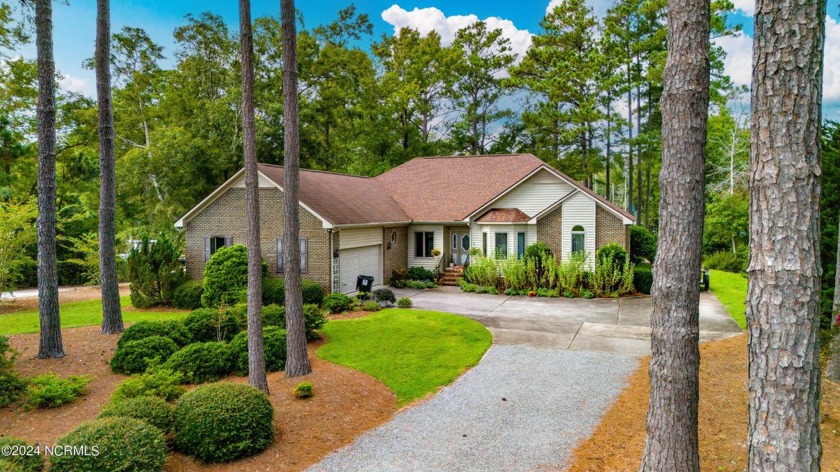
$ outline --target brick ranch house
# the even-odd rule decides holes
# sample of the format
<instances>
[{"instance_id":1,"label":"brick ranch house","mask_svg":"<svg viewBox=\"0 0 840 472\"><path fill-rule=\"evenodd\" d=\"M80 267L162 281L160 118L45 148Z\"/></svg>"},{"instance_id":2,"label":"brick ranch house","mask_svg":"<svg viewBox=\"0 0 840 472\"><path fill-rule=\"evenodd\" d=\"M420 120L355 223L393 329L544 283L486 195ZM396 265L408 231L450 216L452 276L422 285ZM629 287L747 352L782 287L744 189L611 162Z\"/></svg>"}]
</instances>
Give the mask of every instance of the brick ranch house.
<instances>
[{"instance_id":1,"label":"brick ranch house","mask_svg":"<svg viewBox=\"0 0 840 472\"><path fill-rule=\"evenodd\" d=\"M374 178L301 169L300 176L300 242L304 276L321 284L328 291L354 292L358 275L373 275L375 285L388 284L394 268L421 266L432 270L469 263L469 248L478 248L485 254L522 255L526 246L541 240L565 261L573 251L586 251L590 267L596 250L607 243L617 243L628 248L631 215L531 154L509 155L418 157ZM246 223L244 174L242 169L176 222L175 226L185 230L187 271L190 278L202 278L204 264L218 248L245 242ZM262 255L276 275L282 273L283 193L283 167L259 164L259 173Z\"/></svg>"}]
</instances>

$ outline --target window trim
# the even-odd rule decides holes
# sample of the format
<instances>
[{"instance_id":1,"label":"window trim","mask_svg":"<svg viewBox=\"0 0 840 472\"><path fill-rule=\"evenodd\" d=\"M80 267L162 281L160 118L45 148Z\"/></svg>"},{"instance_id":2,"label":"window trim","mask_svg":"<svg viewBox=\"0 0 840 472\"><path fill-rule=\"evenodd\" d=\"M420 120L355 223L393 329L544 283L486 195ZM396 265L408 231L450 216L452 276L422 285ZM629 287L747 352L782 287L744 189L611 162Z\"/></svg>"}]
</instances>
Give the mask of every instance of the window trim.
<instances>
[{"instance_id":1,"label":"window trim","mask_svg":"<svg viewBox=\"0 0 840 472\"><path fill-rule=\"evenodd\" d=\"M414 231L415 246L414 249L414 258L423 258L427 259L432 258L431 251L435 248L434 237L434 231Z\"/></svg>"},{"instance_id":2,"label":"window trim","mask_svg":"<svg viewBox=\"0 0 840 472\"><path fill-rule=\"evenodd\" d=\"M580 225L574 225L571 231L570 252L573 255L577 253L586 253L586 231L584 227ZM581 245L583 247L576 251L575 248L575 237L580 235L581 239Z\"/></svg>"},{"instance_id":3,"label":"window trim","mask_svg":"<svg viewBox=\"0 0 840 472\"><path fill-rule=\"evenodd\" d=\"M509 249L508 231L503 232L494 232L494 256L498 259L505 259L508 257ZM504 246L499 245L499 236L504 234ZM499 248L504 247L501 256L499 253Z\"/></svg>"},{"instance_id":4,"label":"window trim","mask_svg":"<svg viewBox=\"0 0 840 472\"><path fill-rule=\"evenodd\" d=\"M526 244L526 232L517 232L517 258L521 260L524 256Z\"/></svg>"}]
</instances>

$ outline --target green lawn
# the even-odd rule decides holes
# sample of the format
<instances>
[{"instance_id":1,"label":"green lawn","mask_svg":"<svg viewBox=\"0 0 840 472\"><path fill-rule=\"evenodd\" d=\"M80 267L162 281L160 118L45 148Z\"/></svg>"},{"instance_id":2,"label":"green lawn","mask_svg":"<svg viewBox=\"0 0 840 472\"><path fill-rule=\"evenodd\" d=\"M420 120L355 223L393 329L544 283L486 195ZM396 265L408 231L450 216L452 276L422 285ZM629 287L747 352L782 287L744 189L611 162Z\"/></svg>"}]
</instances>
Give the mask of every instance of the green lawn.
<instances>
[{"instance_id":1,"label":"green lawn","mask_svg":"<svg viewBox=\"0 0 840 472\"><path fill-rule=\"evenodd\" d=\"M746 329L745 310L745 302L747 294L747 286L748 282L747 278L738 273L734 273L717 270L711 270L710 279L710 289L724 306L731 316L738 324L742 329Z\"/></svg>"},{"instance_id":2,"label":"green lawn","mask_svg":"<svg viewBox=\"0 0 840 472\"><path fill-rule=\"evenodd\" d=\"M80 302L69 303L60 305L61 324L62 328L66 328L97 325L101 324L102 316L101 300L91 300ZM7 314L0 314L0 334L9 335L39 332L39 315L37 309ZM129 311L123 310L123 319L125 323L132 323L143 320L161 320L178 319L186 316L188 312L179 310L165 311ZM129 296L121 297L121 306L126 307L130 306Z\"/></svg>"},{"instance_id":3,"label":"green lawn","mask_svg":"<svg viewBox=\"0 0 840 472\"><path fill-rule=\"evenodd\" d=\"M467 369L477 364L492 342L492 337L489 331L478 322L459 316L438 312L394 308L385 310L359 319L329 321L322 329L329 341L316 352L318 357L342 365L357 369L379 379L396 393L399 404L403 405L434 392L440 387L450 383Z\"/></svg>"}]
</instances>

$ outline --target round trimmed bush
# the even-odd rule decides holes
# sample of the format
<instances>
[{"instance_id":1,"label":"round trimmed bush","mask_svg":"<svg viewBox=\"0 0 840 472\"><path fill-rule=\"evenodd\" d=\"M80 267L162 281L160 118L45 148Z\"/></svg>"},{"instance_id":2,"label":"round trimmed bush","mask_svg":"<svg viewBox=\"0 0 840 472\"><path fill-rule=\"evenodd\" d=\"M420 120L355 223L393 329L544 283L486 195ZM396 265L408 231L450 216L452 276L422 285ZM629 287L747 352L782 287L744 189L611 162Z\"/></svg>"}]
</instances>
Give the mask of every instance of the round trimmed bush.
<instances>
[{"instance_id":1,"label":"round trimmed bush","mask_svg":"<svg viewBox=\"0 0 840 472\"><path fill-rule=\"evenodd\" d=\"M652 263L654 260L657 247L657 240L655 234L638 225L630 225L630 252L631 258L636 264L647 260Z\"/></svg>"},{"instance_id":2,"label":"round trimmed bush","mask_svg":"<svg viewBox=\"0 0 840 472\"><path fill-rule=\"evenodd\" d=\"M305 333L306 339L310 341L320 339L320 335L316 331L323 327L327 320L324 315L324 311L318 305L312 304L308 304L303 306Z\"/></svg>"},{"instance_id":3,"label":"round trimmed bush","mask_svg":"<svg viewBox=\"0 0 840 472\"><path fill-rule=\"evenodd\" d=\"M263 305L271 305L273 304L283 306L285 302L285 282L283 278L271 277L264 277L262 283L262 301Z\"/></svg>"},{"instance_id":4,"label":"round trimmed bush","mask_svg":"<svg viewBox=\"0 0 840 472\"><path fill-rule=\"evenodd\" d=\"M302 296L303 304L314 304L319 306L323 304L324 298L324 292L322 287L317 283L311 280L303 279L301 284L302 288Z\"/></svg>"},{"instance_id":5,"label":"round trimmed bush","mask_svg":"<svg viewBox=\"0 0 840 472\"><path fill-rule=\"evenodd\" d=\"M203 307L217 307L222 304L233 305L239 302L247 287L248 258L246 246L238 244L217 250L206 263L204 271L203 286L201 301ZM263 276L268 272L268 265L263 260L262 265Z\"/></svg>"},{"instance_id":6,"label":"round trimmed bush","mask_svg":"<svg viewBox=\"0 0 840 472\"><path fill-rule=\"evenodd\" d=\"M30 455L16 455L0 456L0 470L12 472L14 471L29 472L41 472L44 467L44 460L42 455L38 454ZM0 437L0 449L6 446L22 448L28 448L32 446L26 442L16 437Z\"/></svg>"},{"instance_id":7,"label":"round trimmed bush","mask_svg":"<svg viewBox=\"0 0 840 472\"><path fill-rule=\"evenodd\" d=\"M173 307L181 309L187 309L194 310L202 307L203 284L203 280L190 280L178 287L173 294Z\"/></svg>"},{"instance_id":8,"label":"round trimmed bush","mask_svg":"<svg viewBox=\"0 0 840 472\"><path fill-rule=\"evenodd\" d=\"M240 330L239 322L227 311L221 312L216 309L205 308L192 311L182 322L189 332L194 342L230 341Z\"/></svg>"},{"instance_id":9,"label":"round trimmed bush","mask_svg":"<svg viewBox=\"0 0 840 472\"><path fill-rule=\"evenodd\" d=\"M233 358L231 349L228 344L219 342L207 342L203 343L193 343L176 352L163 364L163 368L184 374L183 381L187 383L199 383L215 381L231 374L233 367Z\"/></svg>"},{"instance_id":10,"label":"round trimmed bush","mask_svg":"<svg viewBox=\"0 0 840 472\"><path fill-rule=\"evenodd\" d=\"M116 373L128 374L141 373L146 371L150 364L152 359L158 359L158 362L165 362L178 350L178 346L170 338L161 336L151 336L146 338L127 342L123 346L118 347L110 363L112 371Z\"/></svg>"},{"instance_id":11,"label":"round trimmed bush","mask_svg":"<svg viewBox=\"0 0 840 472\"><path fill-rule=\"evenodd\" d=\"M641 293L650 294L653 281L652 270L650 264L639 264L634 267L634 273L633 284L636 290Z\"/></svg>"},{"instance_id":12,"label":"round trimmed bush","mask_svg":"<svg viewBox=\"0 0 840 472\"><path fill-rule=\"evenodd\" d=\"M174 433L174 406L158 397L146 396L141 396L112 404L107 407L99 416L99 418L118 417L126 417L138 419L158 428L165 434Z\"/></svg>"},{"instance_id":13,"label":"round trimmed bush","mask_svg":"<svg viewBox=\"0 0 840 472\"><path fill-rule=\"evenodd\" d=\"M90 472L113 471L162 472L166 461L167 447L163 433L157 428L135 418L119 417L112 417L95 420L85 423L58 440L57 447L70 446L91 451L93 447L98 447L98 454L71 454L51 456L51 472Z\"/></svg>"},{"instance_id":14,"label":"round trimmed bush","mask_svg":"<svg viewBox=\"0 0 840 472\"><path fill-rule=\"evenodd\" d=\"M171 321L140 321L125 329L117 344L118 349L129 342L135 341L153 336L160 336L169 338L175 342L180 348L192 342L192 336L181 321Z\"/></svg>"},{"instance_id":15,"label":"round trimmed bush","mask_svg":"<svg viewBox=\"0 0 840 472\"><path fill-rule=\"evenodd\" d=\"M600 263L608 259L612 261L612 267L623 270L628 259L627 251L621 246L615 243L611 243L601 247L596 253L596 259L598 263Z\"/></svg>"},{"instance_id":16,"label":"round trimmed bush","mask_svg":"<svg viewBox=\"0 0 840 472\"><path fill-rule=\"evenodd\" d=\"M262 318L264 326L274 326L285 330L285 307L273 304L262 307Z\"/></svg>"},{"instance_id":17,"label":"round trimmed bush","mask_svg":"<svg viewBox=\"0 0 840 472\"><path fill-rule=\"evenodd\" d=\"M350 310L353 304L353 300L344 293L336 292L330 294L325 297L323 305L326 310L333 314L338 314Z\"/></svg>"},{"instance_id":18,"label":"round trimmed bush","mask_svg":"<svg viewBox=\"0 0 840 472\"><path fill-rule=\"evenodd\" d=\"M373 290L372 295L374 300L383 304L391 305L396 302L396 298L394 294L390 289L384 288Z\"/></svg>"},{"instance_id":19,"label":"round trimmed bush","mask_svg":"<svg viewBox=\"0 0 840 472\"><path fill-rule=\"evenodd\" d=\"M411 308L412 304L412 300L410 298L406 297L401 297L401 298L397 300L397 306L400 308Z\"/></svg>"},{"instance_id":20,"label":"round trimmed bush","mask_svg":"<svg viewBox=\"0 0 840 472\"><path fill-rule=\"evenodd\" d=\"M175 445L179 451L207 462L227 462L256 454L266 449L271 443L274 437L273 408L266 394L248 385L229 383L219 383L200 387L186 394L179 400L176 410L176 428Z\"/></svg>"},{"instance_id":21,"label":"round trimmed bush","mask_svg":"<svg viewBox=\"0 0 840 472\"><path fill-rule=\"evenodd\" d=\"M263 330L263 341L266 367L267 371L271 372L283 370L285 366L287 350L286 341L286 331L274 326L266 326ZM240 332L230 343L230 348L233 353L234 365L233 371L238 375L248 375L248 341L247 332Z\"/></svg>"}]
</instances>

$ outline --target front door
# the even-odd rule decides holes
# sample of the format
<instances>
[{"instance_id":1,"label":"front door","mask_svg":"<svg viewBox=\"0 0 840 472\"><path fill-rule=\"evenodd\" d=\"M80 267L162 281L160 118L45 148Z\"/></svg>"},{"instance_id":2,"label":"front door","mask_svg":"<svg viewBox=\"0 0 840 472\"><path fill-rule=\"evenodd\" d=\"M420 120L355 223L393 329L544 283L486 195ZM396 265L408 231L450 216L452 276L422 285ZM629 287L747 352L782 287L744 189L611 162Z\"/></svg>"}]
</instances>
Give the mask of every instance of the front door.
<instances>
[{"instance_id":1,"label":"front door","mask_svg":"<svg viewBox=\"0 0 840 472\"><path fill-rule=\"evenodd\" d=\"M453 230L451 233L451 238L450 245L452 256L452 262L456 265L466 265L469 261L470 237L469 233L465 231L461 231L461 232Z\"/></svg>"}]
</instances>

